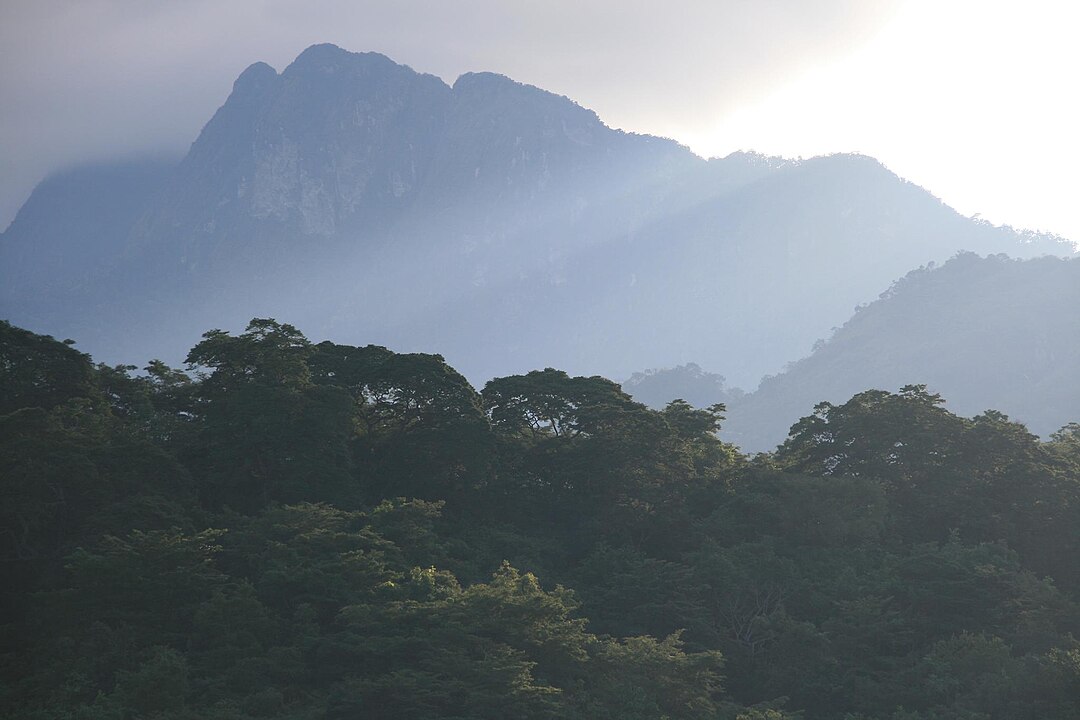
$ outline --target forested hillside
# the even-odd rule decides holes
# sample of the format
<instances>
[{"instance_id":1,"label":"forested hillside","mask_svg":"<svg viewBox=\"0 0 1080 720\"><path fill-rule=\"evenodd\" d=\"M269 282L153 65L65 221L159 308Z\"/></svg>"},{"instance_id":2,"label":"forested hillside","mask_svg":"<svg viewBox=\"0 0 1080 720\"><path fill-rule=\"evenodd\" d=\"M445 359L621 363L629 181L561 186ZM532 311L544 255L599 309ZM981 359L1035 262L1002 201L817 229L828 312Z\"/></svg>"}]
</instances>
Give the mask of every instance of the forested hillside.
<instances>
[{"instance_id":1,"label":"forested hillside","mask_svg":"<svg viewBox=\"0 0 1080 720\"><path fill-rule=\"evenodd\" d=\"M715 437L724 408L702 410L679 402L651 411L602 377L575 377L553 369L497 378L478 392L439 356L308 341L295 327L263 318L239 334L211 331L190 351L186 371L153 362L144 370L98 365L66 343L0 323L0 596L3 610L0 715L15 718L222 718L555 718L781 720L1072 720L1080 715L1080 425L1069 425L1045 442L993 410L965 420L922 386L864 393L814 409L775 452L750 459Z\"/></svg>"},{"instance_id":2,"label":"forested hillside","mask_svg":"<svg viewBox=\"0 0 1080 720\"><path fill-rule=\"evenodd\" d=\"M1044 438L1075 418L1080 407L1080 297L1080 261L1046 257L1023 261L1001 256L982 257L964 252L938 267L926 266L905 275L870 305L858 308L854 316L805 358L790 365L782 374L765 379L753 394L731 400L731 417L724 436L749 451L769 450L784 439L790 426L814 404L823 400L841 402L863 388L894 390L911 383L924 383L948 399L951 410L968 417L991 408L1008 414Z\"/></svg>"}]
</instances>

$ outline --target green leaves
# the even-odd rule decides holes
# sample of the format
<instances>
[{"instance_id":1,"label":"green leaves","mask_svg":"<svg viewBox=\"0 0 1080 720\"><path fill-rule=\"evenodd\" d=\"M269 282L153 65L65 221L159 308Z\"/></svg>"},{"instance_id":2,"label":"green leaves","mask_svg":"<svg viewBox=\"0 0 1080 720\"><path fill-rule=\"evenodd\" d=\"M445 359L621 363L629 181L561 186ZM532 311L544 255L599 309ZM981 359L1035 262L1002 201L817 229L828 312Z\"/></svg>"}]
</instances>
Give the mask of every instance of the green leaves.
<instances>
[{"instance_id":1,"label":"green leaves","mask_svg":"<svg viewBox=\"0 0 1080 720\"><path fill-rule=\"evenodd\" d=\"M725 662L719 652L685 653L678 633L661 640L646 636L603 642L596 651L594 662L598 667L594 676L595 695L587 707L586 717L619 719L668 717L675 718L716 718L718 696L721 690L721 671Z\"/></svg>"},{"instance_id":2,"label":"green leaves","mask_svg":"<svg viewBox=\"0 0 1080 720\"><path fill-rule=\"evenodd\" d=\"M582 434L595 435L611 429L620 419L620 414L640 407L614 383L601 377L570 377L564 372L548 368L542 371L533 371L525 375L511 376L492 380L485 386L482 395L496 432L510 434L522 434L537 438L552 437L569 439Z\"/></svg>"},{"instance_id":3,"label":"green leaves","mask_svg":"<svg viewBox=\"0 0 1080 720\"><path fill-rule=\"evenodd\" d=\"M256 319L249 323L244 333L234 337L222 330L212 330L204 334L202 341L192 349L187 358L189 367L209 369L208 382L219 391L225 391L231 386L249 383L271 386L302 387L310 382L310 373L306 362L312 351L311 344L295 327L269 319Z\"/></svg>"},{"instance_id":4,"label":"green leaves","mask_svg":"<svg viewBox=\"0 0 1080 720\"><path fill-rule=\"evenodd\" d=\"M255 511L272 501L291 502L318 500L346 501L357 493L351 486L351 460L348 449L352 426L348 396L338 388L314 386L307 363L314 349L294 327L271 320L254 319L245 333L235 338L221 331L210 331L188 357L191 367L209 368L193 394L193 431L182 450L200 475L202 501L210 507L228 506L244 512Z\"/></svg>"},{"instance_id":5,"label":"green leaves","mask_svg":"<svg viewBox=\"0 0 1080 720\"><path fill-rule=\"evenodd\" d=\"M777 720L804 716L824 720L1076 717L1080 499L1076 431L1071 425L1045 444L998 412L959 419L922 386L861 393L843 404L821 404L774 456L749 461L715 436L724 408L697 409L677 400L658 413L630 400L613 382L547 370L493 380L480 395L437 355L399 354L378 346L311 345L294 327L256 319L241 336L209 332L190 357L196 377L151 362L145 374L98 366L48 338L8 332L19 353L0 348L15 404L35 402L0 416L0 518L5 624L0 715L46 718L345 718L362 717ZM46 376L29 367L40 354Z\"/></svg>"},{"instance_id":6,"label":"green leaves","mask_svg":"<svg viewBox=\"0 0 1080 720\"><path fill-rule=\"evenodd\" d=\"M67 343L61 343L48 336L42 336L14 326L0 319L0 416L19 409L36 407L48 410L71 399L96 397L90 357L74 349Z\"/></svg>"},{"instance_id":7,"label":"green leaves","mask_svg":"<svg viewBox=\"0 0 1080 720\"><path fill-rule=\"evenodd\" d=\"M377 345L359 348L323 342L318 345L310 363L315 381L324 388L345 391L352 399L352 453L367 501L375 503L387 498L410 496L433 500L459 496L483 484L490 462L491 437L477 392L438 355L394 353Z\"/></svg>"},{"instance_id":8,"label":"green leaves","mask_svg":"<svg viewBox=\"0 0 1080 720\"><path fill-rule=\"evenodd\" d=\"M905 386L896 394L875 390L859 393L842 405L836 406L826 402L815 407L814 414L801 420L792 427L790 437L776 453L780 462L794 469L814 474L842 476L867 476L899 484L916 482L914 474L922 471L929 464L940 464L949 460L956 451L954 442L967 423L940 407L944 402L940 396L927 392L926 386Z\"/></svg>"}]
</instances>

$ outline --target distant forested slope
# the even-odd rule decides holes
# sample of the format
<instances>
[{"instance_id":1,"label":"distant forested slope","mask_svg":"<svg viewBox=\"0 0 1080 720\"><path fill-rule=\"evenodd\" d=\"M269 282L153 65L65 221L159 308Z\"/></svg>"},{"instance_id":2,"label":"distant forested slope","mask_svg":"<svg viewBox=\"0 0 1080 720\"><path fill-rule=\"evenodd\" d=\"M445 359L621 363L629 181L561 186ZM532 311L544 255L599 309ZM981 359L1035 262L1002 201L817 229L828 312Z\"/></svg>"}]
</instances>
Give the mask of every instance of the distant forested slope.
<instances>
[{"instance_id":1,"label":"distant forested slope","mask_svg":"<svg viewBox=\"0 0 1080 720\"><path fill-rule=\"evenodd\" d=\"M823 400L840 401L867 387L894 391L907 384L921 383L947 397L951 411L970 416L992 407L1026 424L1033 432L1046 436L1077 418L1080 405L1080 262L1049 257L1020 261L1001 256L982 257L965 252L941 266L915 270L896 283L876 301L864 307L810 355L778 375L764 380L757 391L732 403L725 436L748 450L771 450L786 437L788 428L813 404Z\"/></svg>"}]
</instances>

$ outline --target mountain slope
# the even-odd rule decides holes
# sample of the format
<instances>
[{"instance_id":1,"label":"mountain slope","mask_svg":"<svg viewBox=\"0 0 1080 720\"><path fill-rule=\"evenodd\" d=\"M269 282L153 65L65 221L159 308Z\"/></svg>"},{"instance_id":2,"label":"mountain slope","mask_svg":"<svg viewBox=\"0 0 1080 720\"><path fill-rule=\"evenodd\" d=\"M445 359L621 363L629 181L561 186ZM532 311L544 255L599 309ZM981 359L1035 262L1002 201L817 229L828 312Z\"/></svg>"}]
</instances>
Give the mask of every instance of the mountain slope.
<instances>
[{"instance_id":1,"label":"mountain slope","mask_svg":"<svg viewBox=\"0 0 1080 720\"><path fill-rule=\"evenodd\" d=\"M924 384L947 399L950 410L961 415L973 415L990 408L1002 411L1044 437L1080 417L1080 314L1080 261L1047 257L1024 261L998 256L981 258L967 252L936 268L923 268L909 273L876 301L863 308L811 354L779 375L764 380L758 390L733 404L724 434L746 450L771 450L785 438L788 427L820 401L840 402L867 387L894 391L907 384Z\"/></svg>"},{"instance_id":2,"label":"mountain slope","mask_svg":"<svg viewBox=\"0 0 1080 720\"><path fill-rule=\"evenodd\" d=\"M0 307L10 312L18 308L29 322L48 322L48 316L36 317L35 310L45 311L87 291L89 285L112 265L126 250L127 231L166 184L175 163L157 159L94 164L59 173L43 182L37 187L4 234L0 246Z\"/></svg>"},{"instance_id":3,"label":"mountain slope","mask_svg":"<svg viewBox=\"0 0 1080 720\"><path fill-rule=\"evenodd\" d=\"M102 177L96 193L122 197L126 210L81 244L93 262L43 264L32 248L65 246L70 228L97 221L94 207L53 204L45 210L68 221L43 225L17 219L0 239L0 265L20 283L0 303L0 315L39 331L80 338L85 348L107 362L143 362L155 352L176 363L208 326L241 327L252 316L278 316L344 342L374 342L406 350L439 349L474 381L547 364L577 373L627 377L635 369L698 362L746 388L794 357L907 270L965 249L986 253L1065 252L1066 246L968 220L866 156L834 156L796 162L739 153L720 160L703 161L673 141L612 130L590 111L565 98L489 73L466 73L452 86L373 53L351 53L327 44L309 48L280 74L261 62L250 67L159 191L126 195L122 184ZM39 213L49 196L36 194L23 213Z\"/></svg>"}]
</instances>

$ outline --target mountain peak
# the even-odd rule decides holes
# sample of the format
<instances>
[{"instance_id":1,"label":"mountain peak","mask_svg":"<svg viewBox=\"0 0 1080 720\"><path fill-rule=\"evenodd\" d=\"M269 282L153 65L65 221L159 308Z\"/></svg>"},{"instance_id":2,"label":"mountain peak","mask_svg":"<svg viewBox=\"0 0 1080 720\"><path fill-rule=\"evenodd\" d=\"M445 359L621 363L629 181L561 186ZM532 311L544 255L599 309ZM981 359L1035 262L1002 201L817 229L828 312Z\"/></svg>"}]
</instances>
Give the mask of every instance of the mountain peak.
<instances>
[{"instance_id":1,"label":"mountain peak","mask_svg":"<svg viewBox=\"0 0 1080 720\"><path fill-rule=\"evenodd\" d=\"M233 85L233 93L245 93L251 91L258 91L277 79L278 75L274 68L264 62L256 62L249 66L238 76Z\"/></svg>"},{"instance_id":2,"label":"mountain peak","mask_svg":"<svg viewBox=\"0 0 1080 720\"><path fill-rule=\"evenodd\" d=\"M530 87L517 82L506 76L498 73L482 71L480 72L467 72L458 77L453 86L454 91L467 91L477 89L493 89L513 87Z\"/></svg>"},{"instance_id":3,"label":"mountain peak","mask_svg":"<svg viewBox=\"0 0 1080 720\"><path fill-rule=\"evenodd\" d=\"M407 66L400 65L384 55L374 52L357 53L348 51L329 43L313 45L304 50L289 66L285 71L292 73L301 72L305 73L320 71L327 74L332 74L338 70L357 69L377 69L388 70L392 68L407 68Z\"/></svg>"},{"instance_id":4,"label":"mountain peak","mask_svg":"<svg viewBox=\"0 0 1080 720\"><path fill-rule=\"evenodd\" d=\"M301 63L316 62L346 58L350 56L355 56L363 54L351 52L344 49L331 43L319 43L310 46L301 52L294 60L294 64Z\"/></svg>"}]
</instances>

